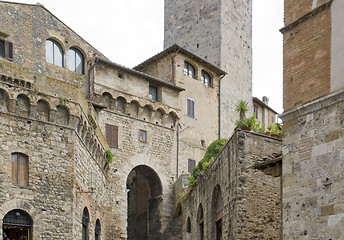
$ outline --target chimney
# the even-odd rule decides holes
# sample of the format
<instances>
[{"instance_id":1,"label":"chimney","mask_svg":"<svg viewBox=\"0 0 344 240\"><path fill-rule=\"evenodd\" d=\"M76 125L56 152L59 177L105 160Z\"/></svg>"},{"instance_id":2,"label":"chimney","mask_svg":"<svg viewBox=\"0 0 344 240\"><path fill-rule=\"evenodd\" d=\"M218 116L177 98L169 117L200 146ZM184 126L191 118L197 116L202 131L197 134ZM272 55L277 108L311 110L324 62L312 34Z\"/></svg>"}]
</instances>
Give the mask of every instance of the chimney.
<instances>
[{"instance_id":1,"label":"chimney","mask_svg":"<svg viewBox=\"0 0 344 240\"><path fill-rule=\"evenodd\" d=\"M262 102L266 104L267 106L269 102L269 99L265 96L262 97Z\"/></svg>"}]
</instances>

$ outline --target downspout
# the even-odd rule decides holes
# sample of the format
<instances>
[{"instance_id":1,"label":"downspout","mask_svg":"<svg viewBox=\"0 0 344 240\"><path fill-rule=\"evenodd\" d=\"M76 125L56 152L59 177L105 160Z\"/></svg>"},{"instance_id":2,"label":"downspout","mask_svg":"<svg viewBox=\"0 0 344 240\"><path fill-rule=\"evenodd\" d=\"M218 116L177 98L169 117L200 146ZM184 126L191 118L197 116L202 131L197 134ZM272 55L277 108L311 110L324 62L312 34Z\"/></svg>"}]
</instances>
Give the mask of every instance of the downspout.
<instances>
[{"instance_id":1,"label":"downspout","mask_svg":"<svg viewBox=\"0 0 344 240\"><path fill-rule=\"evenodd\" d=\"M177 180L179 176L178 172L179 170L179 128L180 124L178 122L177 127L177 152L176 167L176 180Z\"/></svg>"},{"instance_id":2,"label":"downspout","mask_svg":"<svg viewBox=\"0 0 344 240\"><path fill-rule=\"evenodd\" d=\"M87 100L90 101L91 99L90 100L91 96L91 72L94 68L95 66L98 62L98 58L95 58L94 63L92 60L91 62L91 66L88 71L88 83L87 96ZM93 77L93 82L94 80L94 75Z\"/></svg>"},{"instance_id":3,"label":"downspout","mask_svg":"<svg viewBox=\"0 0 344 240\"><path fill-rule=\"evenodd\" d=\"M224 78L225 74L224 74L220 76L219 83L219 87L218 102L218 139L222 138L221 137L221 80Z\"/></svg>"},{"instance_id":4,"label":"downspout","mask_svg":"<svg viewBox=\"0 0 344 240\"><path fill-rule=\"evenodd\" d=\"M178 47L178 49L174 54L172 57L171 55L167 53L167 54L171 59L171 69L172 67L171 71L172 83L176 85L175 78L175 72L174 65L175 61L174 63L174 58L178 53L180 49Z\"/></svg>"}]
</instances>

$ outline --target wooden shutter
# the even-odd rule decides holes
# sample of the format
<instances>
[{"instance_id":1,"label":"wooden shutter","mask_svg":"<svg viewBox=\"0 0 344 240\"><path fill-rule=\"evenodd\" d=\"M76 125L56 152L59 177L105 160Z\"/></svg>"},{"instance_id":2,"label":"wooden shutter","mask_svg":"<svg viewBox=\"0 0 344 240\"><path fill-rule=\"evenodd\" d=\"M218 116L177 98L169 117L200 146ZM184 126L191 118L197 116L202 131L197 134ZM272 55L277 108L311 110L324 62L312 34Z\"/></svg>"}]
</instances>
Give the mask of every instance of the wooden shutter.
<instances>
[{"instance_id":1,"label":"wooden shutter","mask_svg":"<svg viewBox=\"0 0 344 240\"><path fill-rule=\"evenodd\" d=\"M113 148L118 149L118 126L108 124L107 123L105 127L106 129L106 139L108 144L110 148Z\"/></svg>"},{"instance_id":2,"label":"wooden shutter","mask_svg":"<svg viewBox=\"0 0 344 240\"><path fill-rule=\"evenodd\" d=\"M15 153L13 154L12 155L12 182L14 183L18 183L18 155L19 154Z\"/></svg>"},{"instance_id":3,"label":"wooden shutter","mask_svg":"<svg viewBox=\"0 0 344 240\"><path fill-rule=\"evenodd\" d=\"M26 156L22 154L19 154L18 157L18 181L19 185L24 186L28 185L28 160Z\"/></svg>"},{"instance_id":4,"label":"wooden shutter","mask_svg":"<svg viewBox=\"0 0 344 240\"><path fill-rule=\"evenodd\" d=\"M13 60L13 43L11 42L7 42L7 59L9 60Z\"/></svg>"}]
</instances>

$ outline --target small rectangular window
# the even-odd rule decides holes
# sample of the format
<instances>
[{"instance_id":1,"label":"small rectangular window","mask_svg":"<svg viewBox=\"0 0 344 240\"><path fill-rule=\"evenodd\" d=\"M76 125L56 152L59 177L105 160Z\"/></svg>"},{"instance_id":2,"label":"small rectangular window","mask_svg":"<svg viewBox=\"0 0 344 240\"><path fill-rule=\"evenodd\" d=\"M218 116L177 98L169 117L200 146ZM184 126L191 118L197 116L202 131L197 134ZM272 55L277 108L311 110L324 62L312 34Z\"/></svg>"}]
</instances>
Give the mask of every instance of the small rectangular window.
<instances>
[{"instance_id":1,"label":"small rectangular window","mask_svg":"<svg viewBox=\"0 0 344 240\"><path fill-rule=\"evenodd\" d=\"M254 108L255 118L258 119L258 106L256 105L254 105Z\"/></svg>"},{"instance_id":2,"label":"small rectangular window","mask_svg":"<svg viewBox=\"0 0 344 240\"><path fill-rule=\"evenodd\" d=\"M143 130L140 130L139 133L139 141L145 143L147 142L147 132Z\"/></svg>"},{"instance_id":3,"label":"small rectangular window","mask_svg":"<svg viewBox=\"0 0 344 240\"><path fill-rule=\"evenodd\" d=\"M11 42L7 42L7 59L9 60L13 60L13 43Z\"/></svg>"},{"instance_id":4,"label":"small rectangular window","mask_svg":"<svg viewBox=\"0 0 344 240\"><path fill-rule=\"evenodd\" d=\"M106 139L108 144L110 148L113 148L118 149L118 126L108 124L107 123L105 127L106 133Z\"/></svg>"},{"instance_id":5,"label":"small rectangular window","mask_svg":"<svg viewBox=\"0 0 344 240\"><path fill-rule=\"evenodd\" d=\"M153 100L154 101L158 101L158 90L156 86L150 85L149 86L149 99Z\"/></svg>"},{"instance_id":6,"label":"small rectangular window","mask_svg":"<svg viewBox=\"0 0 344 240\"><path fill-rule=\"evenodd\" d=\"M6 58L5 57L5 41L4 41L0 39L0 57Z\"/></svg>"},{"instance_id":7,"label":"small rectangular window","mask_svg":"<svg viewBox=\"0 0 344 240\"><path fill-rule=\"evenodd\" d=\"M192 174L195 167L195 160L191 159L188 159L188 171L191 175Z\"/></svg>"},{"instance_id":8,"label":"small rectangular window","mask_svg":"<svg viewBox=\"0 0 344 240\"><path fill-rule=\"evenodd\" d=\"M193 118L195 117L195 111L194 106L195 108L194 104L195 105L194 101L191 99L187 98L187 109L186 114L188 117Z\"/></svg>"}]
</instances>

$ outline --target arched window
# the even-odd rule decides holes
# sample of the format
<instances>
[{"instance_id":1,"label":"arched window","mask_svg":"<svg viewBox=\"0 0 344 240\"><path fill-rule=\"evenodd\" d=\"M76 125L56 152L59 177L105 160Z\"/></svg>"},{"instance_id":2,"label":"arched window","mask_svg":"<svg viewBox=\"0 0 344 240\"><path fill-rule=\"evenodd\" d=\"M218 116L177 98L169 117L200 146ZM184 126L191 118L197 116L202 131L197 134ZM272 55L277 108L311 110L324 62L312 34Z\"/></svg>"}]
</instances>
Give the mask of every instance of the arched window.
<instances>
[{"instance_id":1,"label":"arched window","mask_svg":"<svg viewBox=\"0 0 344 240\"><path fill-rule=\"evenodd\" d=\"M3 219L2 227L3 231L3 239L31 239L31 234L32 222L31 218L28 214L21 210L17 209L16 209L7 213Z\"/></svg>"},{"instance_id":2,"label":"arched window","mask_svg":"<svg viewBox=\"0 0 344 240\"><path fill-rule=\"evenodd\" d=\"M88 240L88 230L89 218L89 214L87 208L85 207L83 211L82 220L82 240Z\"/></svg>"},{"instance_id":3,"label":"arched window","mask_svg":"<svg viewBox=\"0 0 344 240\"><path fill-rule=\"evenodd\" d=\"M29 164L28 157L28 156L24 154L20 153L12 153L12 182L21 186L28 186Z\"/></svg>"},{"instance_id":4,"label":"arched window","mask_svg":"<svg viewBox=\"0 0 344 240\"><path fill-rule=\"evenodd\" d=\"M200 204L198 209L197 218L199 229L199 239L202 240L204 239L204 217L202 204Z\"/></svg>"},{"instance_id":5,"label":"arched window","mask_svg":"<svg viewBox=\"0 0 344 240\"><path fill-rule=\"evenodd\" d=\"M101 228L99 219L96 220L95 229L95 240L99 240L100 238L101 232Z\"/></svg>"},{"instance_id":6,"label":"arched window","mask_svg":"<svg viewBox=\"0 0 344 240\"><path fill-rule=\"evenodd\" d=\"M210 75L210 74L203 70L201 72L201 82L206 85L210 87L212 86L212 79Z\"/></svg>"},{"instance_id":7,"label":"arched window","mask_svg":"<svg viewBox=\"0 0 344 240\"><path fill-rule=\"evenodd\" d=\"M49 39L47 39L46 42L46 61L55 65L62 67L64 66L64 60L63 62L64 56L63 50L62 48L59 43L58 44L55 40Z\"/></svg>"},{"instance_id":8,"label":"arched window","mask_svg":"<svg viewBox=\"0 0 344 240\"><path fill-rule=\"evenodd\" d=\"M70 48L67 53L67 66L69 70L82 74L84 74L84 57L83 55L78 49L74 48Z\"/></svg>"},{"instance_id":9,"label":"arched window","mask_svg":"<svg viewBox=\"0 0 344 240\"><path fill-rule=\"evenodd\" d=\"M186 225L186 238L187 240L191 240L191 222L190 217L188 217Z\"/></svg>"},{"instance_id":10,"label":"arched window","mask_svg":"<svg viewBox=\"0 0 344 240\"><path fill-rule=\"evenodd\" d=\"M196 78L195 69L189 62L184 62L184 74L193 78Z\"/></svg>"}]
</instances>

